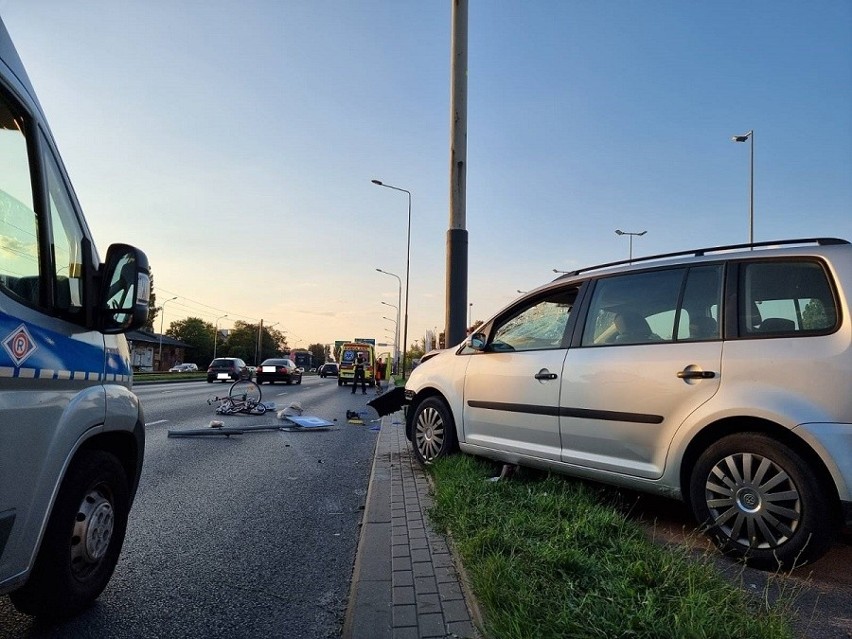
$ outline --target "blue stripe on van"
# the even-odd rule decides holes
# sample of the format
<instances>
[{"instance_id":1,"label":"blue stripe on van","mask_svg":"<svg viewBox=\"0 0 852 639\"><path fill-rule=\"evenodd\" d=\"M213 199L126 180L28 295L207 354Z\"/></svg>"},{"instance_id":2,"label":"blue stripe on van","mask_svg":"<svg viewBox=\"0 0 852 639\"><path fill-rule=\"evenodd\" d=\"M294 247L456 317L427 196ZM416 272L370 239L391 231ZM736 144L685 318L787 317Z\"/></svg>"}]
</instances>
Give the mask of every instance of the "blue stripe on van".
<instances>
[{"instance_id":1,"label":"blue stripe on van","mask_svg":"<svg viewBox=\"0 0 852 639\"><path fill-rule=\"evenodd\" d=\"M88 344L74 337L48 330L40 326L0 312L0 370L13 375L3 374L4 377L19 377L61 379L76 379L99 380L104 376L105 360L102 335L99 344ZM8 340L23 326L32 340L32 346L22 360L16 361L9 350ZM130 374L129 363L117 353L109 353L107 375L126 376Z\"/></svg>"}]
</instances>

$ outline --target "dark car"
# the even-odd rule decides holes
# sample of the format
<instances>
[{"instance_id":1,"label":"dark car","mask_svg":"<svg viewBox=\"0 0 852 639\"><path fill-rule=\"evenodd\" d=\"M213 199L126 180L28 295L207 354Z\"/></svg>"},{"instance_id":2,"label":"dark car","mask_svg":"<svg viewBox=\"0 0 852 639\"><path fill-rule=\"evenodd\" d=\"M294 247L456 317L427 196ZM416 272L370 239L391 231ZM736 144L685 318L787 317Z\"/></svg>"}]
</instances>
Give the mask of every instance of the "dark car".
<instances>
[{"instance_id":1,"label":"dark car","mask_svg":"<svg viewBox=\"0 0 852 639\"><path fill-rule=\"evenodd\" d=\"M251 379L251 374L246 364L241 358L217 358L212 361L207 370L207 382L211 383L214 381L236 381L242 379Z\"/></svg>"},{"instance_id":2,"label":"dark car","mask_svg":"<svg viewBox=\"0 0 852 639\"><path fill-rule=\"evenodd\" d=\"M285 358L265 359L257 369L256 376L256 383L261 384L265 382L273 383L277 381L283 381L288 384L301 384L302 378L302 372L293 360Z\"/></svg>"},{"instance_id":3,"label":"dark car","mask_svg":"<svg viewBox=\"0 0 852 639\"><path fill-rule=\"evenodd\" d=\"M330 377L338 377L339 373L339 368L337 363L326 363L319 368L318 373L321 378Z\"/></svg>"}]
</instances>

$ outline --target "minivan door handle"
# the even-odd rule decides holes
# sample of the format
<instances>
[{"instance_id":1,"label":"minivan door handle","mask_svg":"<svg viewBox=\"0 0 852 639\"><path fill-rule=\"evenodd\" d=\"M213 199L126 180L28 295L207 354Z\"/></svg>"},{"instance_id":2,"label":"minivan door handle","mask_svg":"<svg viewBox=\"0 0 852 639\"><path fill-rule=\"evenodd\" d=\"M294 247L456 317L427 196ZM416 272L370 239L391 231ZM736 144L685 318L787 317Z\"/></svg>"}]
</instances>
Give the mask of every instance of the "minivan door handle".
<instances>
[{"instance_id":1,"label":"minivan door handle","mask_svg":"<svg viewBox=\"0 0 852 639\"><path fill-rule=\"evenodd\" d=\"M689 369L685 369L677 373L677 377L681 379L710 379L715 377L716 373L712 371L708 371Z\"/></svg>"},{"instance_id":2,"label":"minivan door handle","mask_svg":"<svg viewBox=\"0 0 852 639\"><path fill-rule=\"evenodd\" d=\"M535 375L535 379L540 380L553 380L558 378L557 374L551 373L545 369L543 369Z\"/></svg>"}]
</instances>

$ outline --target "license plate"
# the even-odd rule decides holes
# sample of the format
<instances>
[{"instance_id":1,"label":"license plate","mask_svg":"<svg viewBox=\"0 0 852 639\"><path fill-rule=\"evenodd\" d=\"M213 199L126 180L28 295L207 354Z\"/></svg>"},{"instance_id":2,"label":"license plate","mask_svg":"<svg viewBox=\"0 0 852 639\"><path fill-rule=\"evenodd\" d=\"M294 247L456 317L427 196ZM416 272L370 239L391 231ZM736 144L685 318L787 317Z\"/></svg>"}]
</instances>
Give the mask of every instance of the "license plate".
<instances>
[{"instance_id":1,"label":"license plate","mask_svg":"<svg viewBox=\"0 0 852 639\"><path fill-rule=\"evenodd\" d=\"M262 372L276 372L276 367L274 366L263 366L262 368Z\"/></svg>"},{"instance_id":2,"label":"license plate","mask_svg":"<svg viewBox=\"0 0 852 639\"><path fill-rule=\"evenodd\" d=\"M227 373L218 373L217 378L218 379L229 379L230 377L231 376Z\"/></svg>"}]
</instances>

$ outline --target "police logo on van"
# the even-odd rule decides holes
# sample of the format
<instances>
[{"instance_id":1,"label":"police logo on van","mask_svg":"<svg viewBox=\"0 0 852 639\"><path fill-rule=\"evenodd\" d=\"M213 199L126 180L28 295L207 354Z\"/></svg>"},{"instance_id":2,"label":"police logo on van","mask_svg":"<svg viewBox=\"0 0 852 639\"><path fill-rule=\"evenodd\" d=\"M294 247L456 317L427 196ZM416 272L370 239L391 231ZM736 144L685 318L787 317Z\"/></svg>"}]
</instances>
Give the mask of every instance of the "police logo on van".
<instances>
[{"instance_id":1,"label":"police logo on van","mask_svg":"<svg viewBox=\"0 0 852 639\"><path fill-rule=\"evenodd\" d=\"M5 349L9 354L16 366L20 367L23 362L34 352L38 349L38 347L24 324L22 324L5 338L2 343Z\"/></svg>"}]
</instances>

